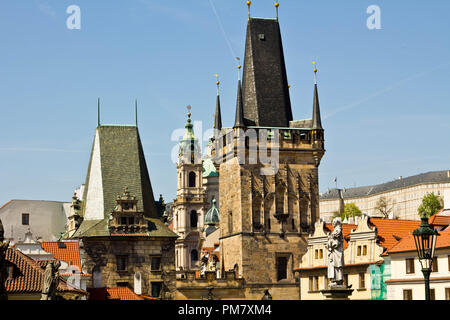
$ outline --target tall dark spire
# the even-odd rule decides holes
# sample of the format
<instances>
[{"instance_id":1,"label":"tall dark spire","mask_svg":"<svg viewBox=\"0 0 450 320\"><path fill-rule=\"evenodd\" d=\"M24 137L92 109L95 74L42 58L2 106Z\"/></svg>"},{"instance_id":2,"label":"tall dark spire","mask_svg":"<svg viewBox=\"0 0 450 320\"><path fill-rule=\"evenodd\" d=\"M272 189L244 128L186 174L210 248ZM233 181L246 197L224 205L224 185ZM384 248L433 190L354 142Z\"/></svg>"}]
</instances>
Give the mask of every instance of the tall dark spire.
<instances>
[{"instance_id":1,"label":"tall dark spire","mask_svg":"<svg viewBox=\"0 0 450 320\"><path fill-rule=\"evenodd\" d=\"M245 128L243 108L242 90L241 85L241 81L239 78L238 83L237 97L236 108L236 112L234 128Z\"/></svg>"},{"instance_id":2,"label":"tall dark spire","mask_svg":"<svg viewBox=\"0 0 450 320\"><path fill-rule=\"evenodd\" d=\"M312 127L312 129L322 129L320 110L318 93L317 84L317 70L316 68L314 69L315 77L314 93L313 108Z\"/></svg>"},{"instance_id":3,"label":"tall dark spire","mask_svg":"<svg viewBox=\"0 0 450 320\"><path fill-rule=\"evenodd\" d=\"M283 49L279 23L276 19L271 19L251 18L248 22L246 40L245 58L244 62L242 86L244 109L244 115L247 127L250 125L268 127L289 127L289 122L293 120Z\"/></svg>"},{"instance_id":4,"label":"tall dark spire","mask_svg":"<svg viewBox=\"0 0 450 320\"><path fill-rule=\"evenodd\" d=\"M217 95L216 108L214 125L214 129L219 130L219 132L222 128L221 107L220 109L220 95L219 88L220 82L218 79L216 83L217 85ZM218 77L218 75L215 76Z\"/></svg>"}]
</instances>

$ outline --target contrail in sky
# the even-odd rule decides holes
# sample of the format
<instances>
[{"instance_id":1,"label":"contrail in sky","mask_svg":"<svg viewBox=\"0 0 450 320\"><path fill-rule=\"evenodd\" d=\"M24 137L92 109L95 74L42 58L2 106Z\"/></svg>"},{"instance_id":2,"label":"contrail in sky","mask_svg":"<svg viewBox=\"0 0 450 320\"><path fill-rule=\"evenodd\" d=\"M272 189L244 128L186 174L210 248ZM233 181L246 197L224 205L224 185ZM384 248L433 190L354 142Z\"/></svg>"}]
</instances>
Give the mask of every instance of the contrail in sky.
<instances>
[{"instance_id":1,"label":"contrail in sky","mask_svg":"<svg viewBox=\"0 0 450 320\"><path fill-rule=\"evenodd\" d=\"M213 11L215 15L220 28L223 36L227 44L233 59L234 60L235 60L237 56L234 51L227 35L224 29L223 25L215 7L212 0L209 0L209 2Z\"/></svg>"},{"instance_id":2,"label":"contrail in sky","mask_svg":"<svg viewBox=\"0 0 450 320\"><path fill-rule=\"evenodd\" d=\"M338 108L324 116L324 120L346 110L352 109L363 103L364 103L380 95L390 91L400 86L405 83L428 74L436 71L442 68L449 67L450 63L445 64L441 65L429 70L421 72L409 77L403 79L392 84L387 87L376 92L362 99L356 101L350 104L343 107Z\"/></svg>"}]
</instances>

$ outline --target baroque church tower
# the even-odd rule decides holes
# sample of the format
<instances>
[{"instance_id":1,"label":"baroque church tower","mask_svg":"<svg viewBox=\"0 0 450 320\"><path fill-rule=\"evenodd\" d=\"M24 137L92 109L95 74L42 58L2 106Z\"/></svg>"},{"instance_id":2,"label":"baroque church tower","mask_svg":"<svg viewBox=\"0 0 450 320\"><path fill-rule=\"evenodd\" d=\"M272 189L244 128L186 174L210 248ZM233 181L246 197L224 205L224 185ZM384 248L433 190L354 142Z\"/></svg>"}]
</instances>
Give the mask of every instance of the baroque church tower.
<instances>
[{"instance_id":1,"label":"baroque church tower","mask_svg":"<svg viewBox=\"0 0 450 320\"><path fill-rule=\"evenodd\" d=\"M204 225L204 216L207 210L207 204L205 191L203 186L201 150L198 139L194 136L193 126L191 118L190 105L189 107L188 118L185 127L186 131L180 143L177 167L177 197L173 204L173 212L174 230L180 237L176 240L175 253L177 270L198 270L201 252L201 246L202 232Z\"/></svg>"},{"instance_id":2,"label":"baroque church tower","mask_svg":"<svg viewBox=\"0 0 450 320\"><path fill-rule=\"evenodd\" d=\"M245 279L246 299L261 299L267 288L274 299L296 299L299 295L299 287L295 280L293 270L299 265L302 255L306 252L308 235L313 232L314 224L319 216L318 168L324 152L324 131L321 124L317 82L314 87L312 119L293 120L280 28L278 19L253 18L249 17L247 30L242 82L238 81L235 123L232 128L222 127L220 108L216 112L213 158L215 164L219 169L220 241L221 271L234 270L237 277Z\"/></svg>"}]
</instances>

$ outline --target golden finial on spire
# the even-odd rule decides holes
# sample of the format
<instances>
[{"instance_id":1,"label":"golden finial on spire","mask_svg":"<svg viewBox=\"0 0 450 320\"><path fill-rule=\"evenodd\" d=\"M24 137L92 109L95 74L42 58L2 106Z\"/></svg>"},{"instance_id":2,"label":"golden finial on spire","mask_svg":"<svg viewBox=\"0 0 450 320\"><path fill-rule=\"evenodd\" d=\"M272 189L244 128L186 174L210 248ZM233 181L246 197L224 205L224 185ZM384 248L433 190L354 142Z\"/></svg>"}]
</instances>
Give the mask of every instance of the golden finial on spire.
<instances>
[{"instance_id":1,"label":"golden finial on spire","mask_svg":"<svg viewBox=\"0 0 450 320\"><path fill-rule=\"evenodd\" d=\"M189 105L187 107L188 113L187 113L189 120L191 116L191 112L190 111L192 107Z\"/></svg>"},{"instance_id":2,"label":"golden finial on spire","mask_svg":"<svg viewBox=\"0 0 450 320\"><path fill-rule=\"evenodd\" d=\"M248 7L248 16L249 20L251 16L250 13L250 9L252 2L251 1L247 1L246 3Z\"/></svg>"},{"instance_id":3,"label":"golden finial on spire","mask_svg":"<svg viewBox=\"0 0 450 320\"><path fill-rule=\"evenodd\" d=\"M275 2L276 12L276 18L278 22L278 14L279 2Z\"/></svg>"},{"instance_id":4,"label":"golden finial on spire","mask_svg":"<svg viewBox=\"0 0 450 320\"><path fill-rule=\"evenodd\" d=\"M240 64L240 57L236 57L236 59L238 62L238 67L237 65L238 71L238 79L241 80L241 75L240 70L242 66Z\"/></svg>"},{"instance_id":5,"label":"golden finial on spire","mask_svg":"<svg viewBox=\"0 0 450 320\"><path fill-rule=\"evenodd\" d=\"M216 79L217 91L217 96L219 96L219 87L220 83L219 78L219 74L215 74Z\"/></svg>"},{"instance_id":6,"label":"golden finial on spire","mask_svg":"<svg viewBox=\"0 0 450 320\"><path fill-rule=\"evenodd\" d=\"M314 68L313 72L314 70L315 78L315 84L317 84L317 72L316 61L313 61Z\"/></svg>"}]
</instances>

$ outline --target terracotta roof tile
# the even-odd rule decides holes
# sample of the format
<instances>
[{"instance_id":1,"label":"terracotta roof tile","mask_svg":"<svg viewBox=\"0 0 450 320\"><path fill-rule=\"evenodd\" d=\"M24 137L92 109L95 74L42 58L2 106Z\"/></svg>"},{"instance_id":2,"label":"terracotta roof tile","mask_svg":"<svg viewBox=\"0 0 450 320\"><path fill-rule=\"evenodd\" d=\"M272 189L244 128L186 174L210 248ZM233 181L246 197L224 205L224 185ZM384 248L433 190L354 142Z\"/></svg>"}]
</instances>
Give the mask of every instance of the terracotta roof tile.
<instances>
[{"instance_id":1,"label":"terracotta roof tile","mask_svg":"<svg viewBox=\"0 0 450 320\"><path fill-rule=\"evenodd\" d=\"M412 251L416 251L416 248L413 235L411 234L405 238L400 241L388 251L388 254L395 253ZM441 248L446 248L450 247L450 229L443 231L439 232L440 235L437 237L436 244L436 249Z\"/></svg>"},{"instance_id":2,"label":"terracotta roof tile","mask_svg":"<svg viewBox=\"0 0 450 320\"><path fill-rule=\"evenodd\" d=\"M66 262L69 266L74 265L81 269L81 260L79 250L79 246L78 241L62 241L60 242L57 241L53 242L42 242L42 248L47 252L53 254L54 258ZM65 248L62 247L58 244L64 244Z\"/></svg>"},{"instance_id":3,"label":"terracotta roof tile","mask_svg":"<svg viewBox=\"0 0 450 320\"><path fill-rule=\"evenodd\" d=\"M405 238L420 226L420 221L412 220L402 220L378 218L371 217L370 222L371 226L375 226L377 228L378 242L381 246L385 247L388 250L398 243L399 239Z\"/></svg>"},{"instance_id":4,"label":"terracotta roof tile","mask_svg":"<svg viewBox=\"0 0 450 320\"><path fill-rule=\"evenodd\" d=\"M145 300L144 298L134 293L130 288L126 287L115 287L111 288L89 288L88 291L90 293L89 300Z\"/></svg>"},{"instance_id":5,"label":"terracotta roof tile","mask_svg":"<svg viewBox=\"0 0 450 320\"><path fill-rule=\"evenodd\" d=\"M429 223L430 225L439 226L446 226L450 225L450 210L448 209L441 209L435 214L429 218Z\"/></svg>"},{"instance_id":6,"label":"terracotta roof tile","mask_svg":"<svg viewBox=\"0 0 450 320\"><path fill-rule=\"evenodd\" d=\"M44 268L50 260L40 261L36 261L19 251L13 248L8 248L6 252L6 260L10 263L14 265L16 269L14 277L6 280L5 285L8 293L42 293L42 286L44 275ZM58 286L58 292L77 292L83 294L87 294L86 291L73 287L69 286L61 276Z\"/></svg>"}]
</instances>

